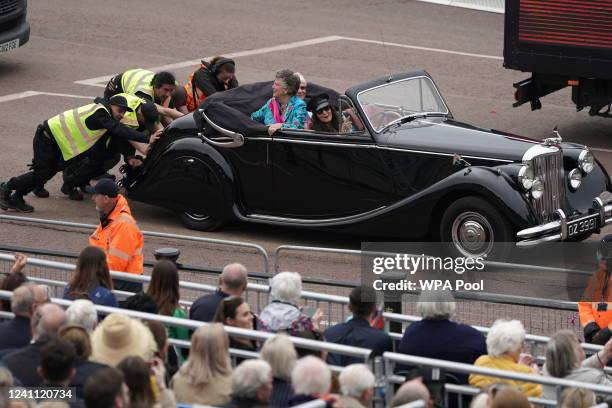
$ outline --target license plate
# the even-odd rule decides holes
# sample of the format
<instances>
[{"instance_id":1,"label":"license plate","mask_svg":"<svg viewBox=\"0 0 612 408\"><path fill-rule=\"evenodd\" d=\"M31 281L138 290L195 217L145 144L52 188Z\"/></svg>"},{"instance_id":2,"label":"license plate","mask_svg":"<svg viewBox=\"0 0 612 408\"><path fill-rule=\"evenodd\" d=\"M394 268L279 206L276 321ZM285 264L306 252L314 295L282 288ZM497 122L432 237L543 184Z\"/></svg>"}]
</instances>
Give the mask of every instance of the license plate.
<instances>
[{"instance_id":1,"label":"license plate","mask_svg":"<svg viewBox=\"0 0 612 408\"><path fill-rule=\"evenodd\" d=\"M598 228L598 214L595 214L585 217L567 223L568 238L579 235L589 232Z\"/></svg>"},{"instance_id":2,"label":"license plate","mask_svg":"<svg viewBox=\"0 0 612 408\"><path fill-rule=\"evenodd\" d=\"M10 51L19 47L19 40L18 38L13 40L0 44L0 53L6 52Z\"/></svg>"}]
</instances>

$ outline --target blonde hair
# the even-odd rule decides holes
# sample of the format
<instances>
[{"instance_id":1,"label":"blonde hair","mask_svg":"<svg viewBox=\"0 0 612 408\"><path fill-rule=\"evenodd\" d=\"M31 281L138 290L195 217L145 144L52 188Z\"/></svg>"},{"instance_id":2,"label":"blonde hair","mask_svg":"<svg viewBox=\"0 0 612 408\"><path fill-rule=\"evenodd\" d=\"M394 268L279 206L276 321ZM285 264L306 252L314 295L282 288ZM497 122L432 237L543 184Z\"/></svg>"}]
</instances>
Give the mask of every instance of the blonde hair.
<instances>
[{"instance_id":1,"label":"blonde hair","mask_svg":"<svg viewBox=\"0 0 612 408\"><path fill-rule=\"evenodd\" d=\"M576 388L567 388L562 394L558 405L562 408L587 408L596 405L596 397L593 391L584 389Z\"/></svg>"},{"instance_id":2,"label":"blonde hair","mask_svg":"<svg viewBox=\"0 0 612 408\"><path fill-rule=\"evenodd\" d=\"M224 330L223 325L219 323L214 323L207 326L200 327L196 330L191 339L191 347L189 357L187 361L179 370L180 374L186 377L187 381L193 385L202 385L210 383L216 376L227 376L231 374L231 366L229 354L229 339L227 334Z\"/></svg>"},{"instance_id":3,"label":"blonde hair","mask_svg":"<svg viewBox=\"0 0 612 408\"><path fill-rule=\"evenodd\" d=\"M273 377L285 380L290 381L291 377L291 373L297 360L297 353L292 343L286 335L282 334L278 334L266 340L261 350L261 358L269 363L271 367Z\"/></svg>"}]
</instances>

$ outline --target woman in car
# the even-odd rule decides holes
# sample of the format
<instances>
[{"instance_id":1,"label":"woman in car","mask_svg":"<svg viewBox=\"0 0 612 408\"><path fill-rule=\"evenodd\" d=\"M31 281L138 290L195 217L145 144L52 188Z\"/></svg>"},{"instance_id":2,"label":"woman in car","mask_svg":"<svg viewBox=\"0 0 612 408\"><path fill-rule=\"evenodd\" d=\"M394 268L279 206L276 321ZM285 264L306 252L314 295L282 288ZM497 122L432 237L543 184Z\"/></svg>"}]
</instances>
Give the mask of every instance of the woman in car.
<instances>
[{"instance_id":1,"label":"woman in car","mask_svg":"<svg viewBox=\"0 0 612 408\"><path fill-rule=\"evenodd\" d=\"M341 127L338 119L338 115L335 109L331 106L328 94L322 94L316 96L311 99L308 105L308 109L312 112L312 125L308 128L319 132L338 133L347 133L364 129L361 121L357 118L352 109L347 109L342 112L343 121Z\"/></svg>"},{"instance_id":2,"label":"woman in car","mask_svg":"<svg viewBox=\"0 0 612 408\"><path fill-rule=\"evenodd\" d=\"M268 125L268 134L272 136L279 128L303 129L305 121L307 117L307 111L305 102L296 96L300 85L300 78L287 68L277 72L272 88L273 93L271 98L258 110L251 114L251 119L263 124Z\"/></svg>"}]
</instances>

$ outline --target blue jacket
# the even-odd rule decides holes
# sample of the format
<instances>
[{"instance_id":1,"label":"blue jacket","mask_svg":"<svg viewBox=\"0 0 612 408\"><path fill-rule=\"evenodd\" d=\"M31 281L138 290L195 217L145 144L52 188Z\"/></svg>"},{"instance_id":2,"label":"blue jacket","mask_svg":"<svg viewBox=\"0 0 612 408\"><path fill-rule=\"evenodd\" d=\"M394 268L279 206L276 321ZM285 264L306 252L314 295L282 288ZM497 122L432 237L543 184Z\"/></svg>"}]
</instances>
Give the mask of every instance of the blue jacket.
<instances>
[{"instance_id":1,"label":"blue jacket","mask_svg":"<svg viewBox=\"0 0 612 408\"><path fill-rule=\"evenodd\" d=\"M441 320L426 319L410 324L405 331L397 352L412 355L458 362L472 365L479 356L487 354L486 341L485 336L470 326L445 319ZM467 374L456 374L461 383L467 384ZM399 369L406 369L404 366Z\"/></svg>"},{"instance_id":2,"label":"blue jacket","mask_svg":"<svg viewBox=\"0 0 612 408\"><path fill-rule=\"evenodd\" d=\"M344 345L352 346L371 349L373 357L378 356L387 351L393 351L392 339L387 333L378 329L371 327L368 321L361 319L352 319L346 322L338 324L327 329L323 335L326 341ZM327 363L332 365L345 366L355 363L363 363L363 360L356 357L343 356L330 353L327 358Z\"/></svg>"},{"instance_id":3,"label":"blue jacket","mask_svg":"<svg viewBox=\"0 0 612 408\"><path fill-rule=\"evenodd\" d=\"M305 121L308 116L306 105L303 100L295 96L292 96L289 101L286 109L283 115L283 128L302 129L304 128ZM269 125L277 123L274 117L271 105L273 98L271 98L258 110L251 114L251 119L260 123L267 125Z\"/></svg>"},{"instance_id":4,"label":"blue jacket","mask_svg":"<svg viewBox=\"0 0 612 408\"><path fill-rule=\"evenodd\" d=\"M89 298L94 304L112 307L118 307L117 301L113 293L104 287L100 285L94 287L88 292ZM70 289L70 284L64 287L63 299L73 300L73 298L69 295Z\"/></svg>"}]
</instances>

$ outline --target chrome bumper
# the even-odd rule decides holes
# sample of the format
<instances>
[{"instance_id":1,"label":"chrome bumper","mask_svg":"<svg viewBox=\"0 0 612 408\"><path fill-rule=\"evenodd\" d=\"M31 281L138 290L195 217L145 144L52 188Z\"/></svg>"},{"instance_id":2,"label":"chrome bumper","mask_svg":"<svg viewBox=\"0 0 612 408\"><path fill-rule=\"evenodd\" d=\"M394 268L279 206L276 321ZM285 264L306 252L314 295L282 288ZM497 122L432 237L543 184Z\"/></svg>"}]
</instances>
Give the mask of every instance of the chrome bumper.
<instances>
[{"instance_id":1,"label":"chrome bumper","mask_svg":"<svg viewBox=\"0 0 612 408\"><path fill-rule=\"evenodd\" d=\"M608 192L604 192L593 200L593 207L594 213L572 220L568 220L563 210L559 209L555 211L559 219L557 220L522 230L517 233L517 247L528 247L547 242L560 241L566 240L568 236L568 222L575 221L592 216L594 214L598 214L598 228L602 228L608 225L612 224L612 194Z\"/></svg>"}]
</instances>

